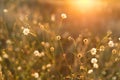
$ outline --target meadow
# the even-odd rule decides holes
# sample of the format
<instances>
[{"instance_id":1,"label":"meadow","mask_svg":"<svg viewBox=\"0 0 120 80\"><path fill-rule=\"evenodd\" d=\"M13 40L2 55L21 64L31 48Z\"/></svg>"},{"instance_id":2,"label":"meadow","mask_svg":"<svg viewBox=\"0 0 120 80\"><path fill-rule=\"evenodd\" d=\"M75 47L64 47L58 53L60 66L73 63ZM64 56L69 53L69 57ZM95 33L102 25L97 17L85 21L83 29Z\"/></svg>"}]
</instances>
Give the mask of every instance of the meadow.
<instances>
[{"instance_id":1,"label":"meadow","mask_svg":"<svg viewBox=\"0 0 120 80\"><path fill-rule=\"evenodd\" d=\"M0 80L120 80L120 22L120 10L119 1L115 2L111 0L97 0L100 1L106 1L100 3L93 6L93 2L88 0L84 0L87 2L76 2L78 3L68 2L73 0L14 0L0 0ZM78 1L80 0L75 0Z\"/></svg>"}]
</instances>

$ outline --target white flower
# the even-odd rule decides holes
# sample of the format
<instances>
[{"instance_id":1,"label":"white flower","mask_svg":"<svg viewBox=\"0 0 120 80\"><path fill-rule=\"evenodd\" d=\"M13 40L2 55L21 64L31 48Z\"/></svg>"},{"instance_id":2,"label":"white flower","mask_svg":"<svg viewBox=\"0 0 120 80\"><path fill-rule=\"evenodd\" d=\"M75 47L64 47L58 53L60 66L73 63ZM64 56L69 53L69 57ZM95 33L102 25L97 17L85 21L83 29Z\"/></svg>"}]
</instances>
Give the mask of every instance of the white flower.
<instances>
[{"instance_id":1,"label":"white flower","mask_svg":"<svg viewBox=\"0 0 120 80\"><path fill-rule=\"evenodd\" d=\"M18 65L17 70L21 70L22 68L23 67L19 66Z\"/></svg>"},{"instance_id":2,"label":"white flower","mask_svg":"<svg viewBox=\"0 0 120 80\"><path fill-rule=\"evenodd\" d=\"M36 56L39 57L43 57L45 55L44 52L41 52L41 53L37 50L36 50L32 53Z\"/></svg>"},{"instance_id":3,"label":"white flower","mask_svg":"<svg viewBox=\"0 0 120 80\"><path fill-rule=\"evenodd\" d=\"M36 50L32 53L36 56L40 56L40 52L37 50Z\"/></svg>"},{"instance_id":4,"label":"white flower","mask_svg":"<svg viewBox=\"0 0 120 80\"><path fill-rule=\"evenodd\" d=\"M118 39L120 42L120 37Z\"/></svg>"},{"instance_id":5,"label":"white flower","mask_svg":"<svg viewBox=\"0 0 120 80\"><path fill-rule=\"evenodd\" d=\"M93 69L89 69L91 70L88 70L88 74L91 74L93 71Z\"/></svg>"},{"instance_id":6,"label":"white flower","mask_svg":"<svg viewBox=\"0 0 120 80\"><path fill-rule=\"evenodd\" d=\"M88 45L89 41L88 39L84 39L83 41L86 45L87 43Z\"/></svg>"},{"instance_id":7,"label":"white flower","mask_svg":"<svg viewBox=\"0 0 120 80\"><path fill-rule=\"evenodd\" d=\"M63 13L62 12L61 17L62 19L66 19L67 18L67 14Z\"/></svg>"},{"instance_id":8,"label":"white flower","mask_svg":"<svg viewBox=\"0 0 120 80\"><path fill-rule=\"evenodd\" d=\"M6 13L9 11L7 9L3 9L3 12Z\"/></svg>"},{"instance_id":9,"label":"white flower","mask_svg":"<svg viewBox=\"0 0 120 80\"><path fill-rule=\"evenodd\" d=\"M95 58L92 58L91 60L91 64L92 62L93 64L98 62L99 61Z\"/></svg>"},{"instance_id":10,"label":"white flower","mask_svg":"<svg viewBox=\"0 0 120 80\"><path fill-rule=\"evenodd\" d=\"M103 45L99 47L101 48L98 50L103 51L105 50L105 47Z\"/></svg>"},{"instance_id":11,"label":"white flower","mask_svg":"<svg viewBox=\"0 0 120 80\"><path fill-rule=\"evenodd\" d=\"M8 54L4 54L3 57L4 58L8 58L9 57Z\"/></svg>"},{"instance_id":12,"label":"white flower","mask_svg":"<svg viewBox=\"0 0 120 80\"><path fill-rule=\"evenodd\" d=\"M12 44L12 41L8 39L6 42L8 44Z\"/></svg>"},{"instance_id":13,"label":"white flower","mask_svg":"<svg viewBox=\"0 0 120 80\"><path fill-rule=\"evenodd\" d=\"M117 80L117 78L118 77L114 76L113 75L112 80Z\"/></svg>"},{"instance_id":14,"label":"white flower","mask_svg":"<svg viewBox=\"0 0 120 80\"><path fill-rule=\"evenodd\" d=\"M70 36L69 35L68 40L72 40L74 39Z\"/></svg>"},{"instance_id":15,"label":"white flower","mask_svg":"<svg viewBox=\"0 0 120 80\"><path fill-rule=\"evenodd\" d=\"M92 55L96 55L97 51L96 48L92 48L90 51Z\"/></svg>"},{"instance_id":16,"label":"white flower","mask_svg":"<svg viewBox=\"0 0 120 80\"><path fill-rule=\"evenodd\" d=\"M36 72L31 75L35 78L39 78L39 73Z\"/></svg>"},{"instance_id":17,"label":"white flower","mask_svg":"<svg viewBox=\"0 0 120 80\"><path fill-rule=\"evenodd\" d=\"M98 67L99 69L99 66L96 62L95 64L94 62L93 67L97 69Z\"/></svg>"},{"instance_id":18,"label":"white flower","mask_svg":"<svg viewBox=\"0 0 120 80\"><path fill-rule=\"evenodd\" d=\"M114 42L113 41L109 41L108 44L109 47L114 47Z\"/></svg>"},{"instance_id":19,"label":"white flower","mask_svg":"<svg viewBox=\"0 0 120 80\"><path fill-rule=\"evenodd\" d=\"M47 68L51 67L51 64L47 64L46 66Z\"/></svg>"},{"instance_id":20,"label":"white flower","mask_svg":"<svg viewBox=\"0 0 120 80\"><path fill-rule=\"evenodd\" d=\"M59 36L56 36L56 40L61 40L61 36L57 35Z\"/></svg>"},{"instance_id":21,"label":"white flower","mask_svg":"<svg viewBox=\"0 0 120 80\"><path fill-rule=\"evenodd\" d=\"M26 35L27 35L31 32L30 31L28 28L24 28L23 30L23 34Z\"/></svg>"}]
</instances>

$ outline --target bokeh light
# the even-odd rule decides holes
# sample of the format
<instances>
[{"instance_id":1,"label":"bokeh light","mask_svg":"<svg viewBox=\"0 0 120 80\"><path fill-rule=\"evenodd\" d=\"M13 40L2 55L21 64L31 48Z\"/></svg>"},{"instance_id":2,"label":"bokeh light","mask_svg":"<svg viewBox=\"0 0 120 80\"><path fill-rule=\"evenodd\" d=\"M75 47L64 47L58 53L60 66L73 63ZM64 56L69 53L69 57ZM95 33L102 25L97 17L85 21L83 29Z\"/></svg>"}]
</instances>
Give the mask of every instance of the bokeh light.
<instances>
[{"instance_id":1,"label":"bokeh light","mask_svg":"<svg viewBox=\"0 0 120 80\"><path fill-rule=\"evenodd\" d=\"M87 13L90 12L88 13L100 10L104 7L105 4L104 1L98 0L77 0L73 1L74 0L70 1L69 0L69 5L75 10L85 13Z\"/></svg>"},{"instance_id":2,"label":"bokeh light","mask_svg":"<svg viewBox=\"0 0 120 80\"><path fill-rule=\"evenodd\" d=\"M0 80L120 80L120 5L119 7L120 1L118 0L0 0Z\"/></svg>"}]
</instances>

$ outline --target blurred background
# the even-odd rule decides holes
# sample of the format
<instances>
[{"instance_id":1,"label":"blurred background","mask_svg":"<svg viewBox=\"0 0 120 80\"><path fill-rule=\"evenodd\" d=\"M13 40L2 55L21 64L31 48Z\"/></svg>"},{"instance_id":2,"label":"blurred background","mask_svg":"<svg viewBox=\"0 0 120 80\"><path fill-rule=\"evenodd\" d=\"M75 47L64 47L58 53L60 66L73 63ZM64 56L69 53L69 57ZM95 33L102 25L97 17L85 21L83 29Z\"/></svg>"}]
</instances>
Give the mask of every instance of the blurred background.
<instances>
[{"instance_id":1,"label":"blurred background","mask_svg":"<svg viewBox=\"0 0 120 80\"><path fill-rule=\"evenodd\" d=\"M119 33L119 29L120 21L119 23L120 13L120 4L119 0L114 1L112 0L100 0L96 1L94 0L94 3L85 3L85 6L83 6L81 5L79 0L19 0L0 0L0 16L9 21L15 20L16 17L23 16L28 16L32 15L33 16L29 18L38 17L39 17L39 21L49 22L50 24L51 20L51 16L54 17L55 15L56 19L56 22L59 22L60 18L60 15L63 13L67 14L67 19L63 21L64 30L69 31L74 35L80 33L81 30L84 29L88 29L93 31L94 33L98 34L102 34L107 31L106 30L110 29L114 31ZM10 14L4 14L3 10L6 9L7 9L9 13ZM89 7L88 9L86 8Z\"/></svg>"},{"instance_id":2,"label":"blurred background","mask_svg":"<svg viewBox=\"0 0 120 80\"><path fill-rule=\"evenodd\" d=\"M0 0L0 66L0 80L120 80L120 70L119 68L120 64L120 38L118 38L120 34L120 0ZM97 66L94 67L92 63L91 64L91 59L98 61ZM100 50L102 45L102 51ZM93 53L95 54L88 54ZM93 51L90 50L93 49ZM42 53L42 58L41 56Z\"/></svg>"}]
</instances>

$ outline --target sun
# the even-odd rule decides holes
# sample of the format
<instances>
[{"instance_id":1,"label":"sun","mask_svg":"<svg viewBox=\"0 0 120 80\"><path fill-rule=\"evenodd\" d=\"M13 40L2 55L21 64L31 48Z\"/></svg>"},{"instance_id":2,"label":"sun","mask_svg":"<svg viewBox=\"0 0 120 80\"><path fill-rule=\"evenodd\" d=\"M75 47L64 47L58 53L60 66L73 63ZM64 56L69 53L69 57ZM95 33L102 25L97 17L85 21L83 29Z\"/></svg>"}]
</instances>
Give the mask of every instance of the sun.
<instances>
[{"instance_id":1,"label":"sun","mask_svg":"<svg viewBox=\"0 0 120 80\"><path fill-rule=\"evenodd\" d=\"M96 4L94 0L77 0L76 2L76 6L79 6L81 8L87 9L91 8Z\"/></svg>"},{"instance_id":2,"label":"sun","mask_svg":"<svg viewBox=\"0 0 120 80\"><path fill-rule=\"evenodd\" d=\"M100 7L101 3L100 0L75 0L71 2L71 6L75 8L73 9L76 9L82 12L86 12L94 10L101 7L101 5Z\"/></svg>"}]
</instances>

